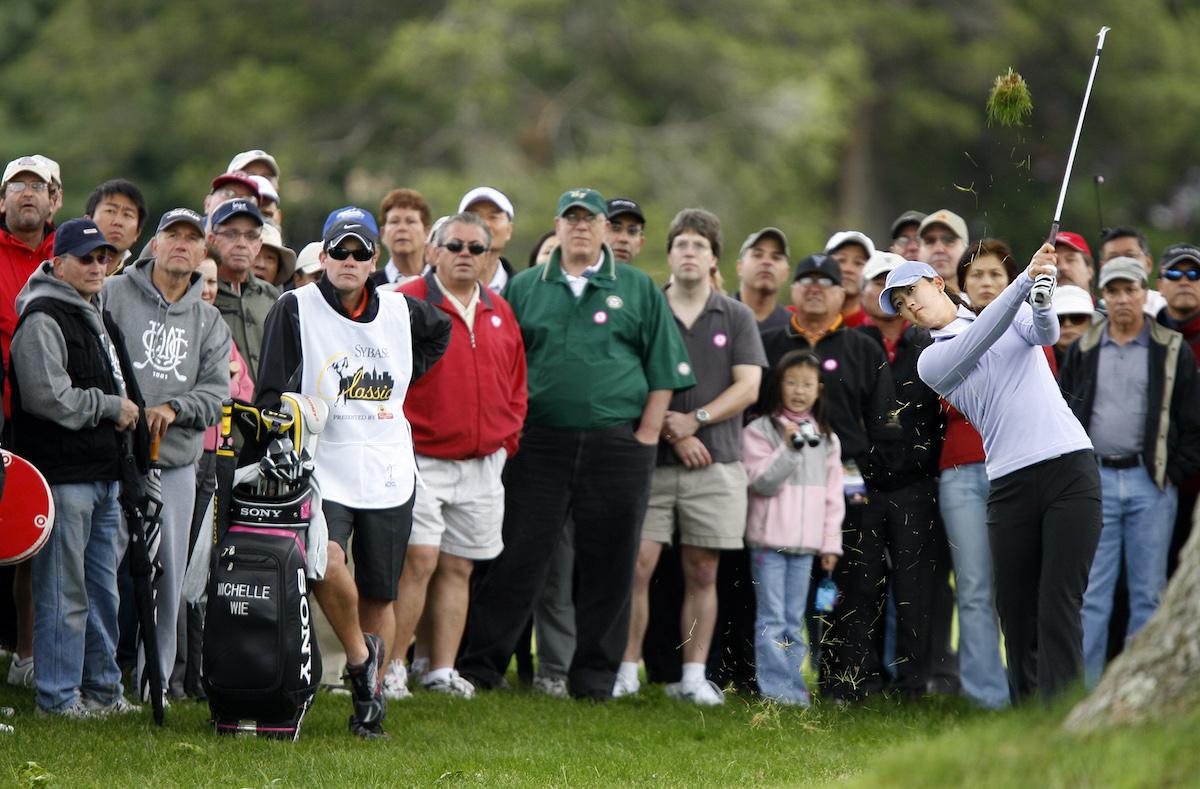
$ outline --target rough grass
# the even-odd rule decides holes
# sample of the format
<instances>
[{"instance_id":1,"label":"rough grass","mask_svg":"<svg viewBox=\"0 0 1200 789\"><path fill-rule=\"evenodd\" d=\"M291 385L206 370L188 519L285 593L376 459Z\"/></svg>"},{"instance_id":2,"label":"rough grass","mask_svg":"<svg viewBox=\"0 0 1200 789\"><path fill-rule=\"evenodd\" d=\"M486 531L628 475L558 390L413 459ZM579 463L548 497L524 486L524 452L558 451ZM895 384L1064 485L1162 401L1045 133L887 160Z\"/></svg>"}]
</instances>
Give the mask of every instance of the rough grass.
<instances>
[{"instance_id":1,"label":"rough grass","mask_svg":"<svg viewBox=\"0 0 1200 789\"><path fill-rule=\"evenodd\" d=\"M15 734L0 734L0 785L33 786L475 786L598 786L821 785L849 783L864 786L1200 786L1200 713L1171 724L1077 738L1057 731L1066 707L989 714L974 710L958 700L936 699L910 705L885 699L855 708L792 709L731 695L725 707L704 709L678 704L653 687L639 697L601 705L541 697L524 690L483 694L470 702L422 692L389 708L387 741L361 742L347 734L348 698L322 693L305 723L300 743L217 737L206 727L207 707L184 701L169 709L166 728L155 729L146 714L104 721L69 722L35 717L29 693L5 686L0 691L0 705L16 707Z\"/></svg>"}]
</instances>

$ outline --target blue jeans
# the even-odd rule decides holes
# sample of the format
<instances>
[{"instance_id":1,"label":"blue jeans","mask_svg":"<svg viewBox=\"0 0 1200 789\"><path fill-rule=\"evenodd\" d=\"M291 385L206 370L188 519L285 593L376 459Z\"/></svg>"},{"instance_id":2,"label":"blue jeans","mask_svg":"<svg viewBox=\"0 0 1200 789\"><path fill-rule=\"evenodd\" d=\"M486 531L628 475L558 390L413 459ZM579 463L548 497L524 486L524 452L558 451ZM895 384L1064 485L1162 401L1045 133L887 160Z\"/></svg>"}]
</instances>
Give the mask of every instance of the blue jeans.
<instances>
[{"instance_id":1,"label":"blue jeans","mask_svg":"<svg viewBox=\"0 0 1200 789\"><path fill-rule=\"evenodd\" d=\"M1122 560L1125 564L1130 608L1126 637L1131 637L1145 625L1155 612L1166 584L1167 559L1177 508L1177 489L1169 483L1165 490L1159 490L1143 465L1127 469L1100 468L1102 492L1103 524L1084 595L1082 613L1085 680L1090 688L1098 682L1105 666L1109 624L1113 606L1114 591Z\"/></svg>"},{"instance_id":2,"label":"blue jeans","mask_svg":"<svg viewBox=\"0 0 1200 789\"><path fill-rule=\"evenodd\" d=\"M115 658L117 635L117 533L121 522L115 482L51 485L56 517L52 532L40 552L33 557L32 578L35 609L34 655L38 706L46 711L57 711L84 697L107 705L123 693L120 673Z\"/></svg>"},{"instance_id":3,"label":"blue jeans","mask_svg":"<svg viewBox=\"0 0 1200 789\"><path fill-rule=\"evenodd\" d=\"M808 705L811 700L802 672L807 649L804 639L806 607L814 557L810 554L799 555L783 553L770 549L756 548L751 550L751 571L755 585L756 607L755 650L757 682L762 696L784 703Z\"/></svg>"},{"instance_id":4,"label":"blue jeans","mask_svg":"<svg viewBox=\"0 0 1200 789\"><path fill-rule=\"evenodd\" d=\"M958 658L962 690L967 697L985 708L996 709L1009 705L1010 693L1005 670L1000 657L999 630L994 601L993 568L987 524L987 501L990 488L984 462L948 468L941 473L939 484L939 505L953 561L959 622Z\"/></svg>"}]
</instances>

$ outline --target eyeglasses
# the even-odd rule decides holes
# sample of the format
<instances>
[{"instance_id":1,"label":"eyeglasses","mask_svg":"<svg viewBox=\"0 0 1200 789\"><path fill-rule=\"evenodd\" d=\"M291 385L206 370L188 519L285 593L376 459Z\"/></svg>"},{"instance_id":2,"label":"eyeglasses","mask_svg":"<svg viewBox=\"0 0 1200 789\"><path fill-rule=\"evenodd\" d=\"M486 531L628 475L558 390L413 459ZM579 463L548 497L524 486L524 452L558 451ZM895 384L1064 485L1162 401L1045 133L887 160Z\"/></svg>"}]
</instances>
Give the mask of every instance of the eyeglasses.
<instances>
[{"instance_id":1,"label":"eyeglasses","mask_svg":"<svg viewBox=\"0 0 1200 789\"><path fill-rule=\"evenodd\" d=\"M373 249L361 248L352 250L341 247L332 247L327 250L327 254L335 260L343 261L352 256L355 261L362 262L368 261L373 257L374 253Z\"/></svg>"},{"instance_id":2,"label":"eyeglasses","mask_svg":"<svg viewBox=\"0 0 1200 789\"><path fill-rule=\"evenodd\" d=\"M610 231L618 235L625 234L635 238L643 234L643 226L631 223L625 224L618 222L610 222L609 227Z\"/></svg>"},{"instance_id":3,"label":"eyeglasses","mask_svg":"<svg viewBox=\"0 0 1200 789\"><path fill-rule=\"evenodd\" d=\"M561 217L569 226L575 226L581 223L590 223L594 221L598 215L592 213L580 214L568 214Z\"/></svg>"},{"instance_id":4,"label":"eyeglasses","mask_svg":"<svg viewBox=\"0 0 1200 789\"><path fill-rule=\"evenodd\" d=\"M1182 281L1186 276L1186 279L1193 282L1200 281L1200 269L1191 268L1187 269L1171 268L1162 272L1163 277L1171 281Z\"/></svg>"},{"instance_id":5,"label":"eyeglasses","mask_svg":"<svg viewBox=\"0 0 1200 789\"><path fill-rule=\"evenodd\" d=\"M833 287L835 283L832 278L821 276L805 276L796 280L796 284L806 287L817 285L823 288L828 288Z\"/></svg>"},{"instance_id":6,"label":"eyeglasses","mask_svg":"<svg viewBox=\"0 0 1200 789\"><path fill-rule=\"evenodd\" d=\"M43 192L48 190L50 186L48 183L41 181L28 182L16 181L11 181L6 185L6 189L9 194L17 194L27 189L27 188L35 192Z\"/></svg>"},{"instance_id":7,"label":"eyeglasses","mask_svg":"<svg viewBox=\"0 0 1200 789\"><path fill-rule=\"evenodd\" d=\"M244 231L239 231L230 229L214 230L214 235L219 236L235 243L240 239L250 243L261 239L262 234L261 229L255 229Z\"/></svg>"},{"instance_id":8,"label":"eyeglasses","mask_svg":"<svg viewBox=\"0 0 1200 789\"><path fill-rule=\"evenodd\" d=\"M959 240L957 236L950 234L929 234L921 237L921 242L929 246L933 245L940 242L943 246L948 247L952 245Z\"/></svg>"},{"instance_id":9,"label":"eyeglasses","mask_svg":"<svg viewBox=\"0 0 1200 789\"><path fill-rule=\"evenodd\" d=\"M1072 315L1058 315L1058 321L1061 326L1077 326L1082 325L1091 321L1091 316L1083 314L1074 314Z\"/></svg>"},{"instance_id":10,"label":"eyeglasses","mask_svg":"<svg viewBox=\"0 0 1200 789\"><path fill-rule=\"evenodd\" d=\"M109 251L102 249L93 252L85 256L79 256L78 259L83 265L104 264L106 265L109 259Z\"/></svg>"},{"instance_id":11,"label":"eyeglasses","mask_svg":"<svg viewBox=\"0 0 1200 789\"><path fill-rule=\"evenodd\" d=\"M465 248L471 256L478 256L488 252L488 247L478 242L465 243L457 238L440 245L445 249L454 254L460 254Z\"/></svg>"}]
</instances>

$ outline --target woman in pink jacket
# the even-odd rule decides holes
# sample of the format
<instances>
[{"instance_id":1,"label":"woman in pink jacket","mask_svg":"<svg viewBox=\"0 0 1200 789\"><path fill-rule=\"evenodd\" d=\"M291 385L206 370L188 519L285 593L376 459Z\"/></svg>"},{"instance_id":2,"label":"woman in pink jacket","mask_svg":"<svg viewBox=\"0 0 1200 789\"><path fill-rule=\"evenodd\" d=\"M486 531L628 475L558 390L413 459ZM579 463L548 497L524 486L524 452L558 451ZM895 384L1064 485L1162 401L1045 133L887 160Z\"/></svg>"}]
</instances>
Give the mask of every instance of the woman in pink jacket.
<instances>
[{"instance_id":1,"label":"woman in pink jacket","mask_svg":"<svg viewBox=\"0 0 1200 789\"><path fill-rule=\"evenodd\" d=\"M784 704L809 705L810 695L803 677L805 614L814 555L820 555L822 569L832 572L842 551L841 529L845 508L839 442L824 419L821 399L820 360L809 351L792 351L780 359L768 380L764 415L749 424L743 434L743 459L750 486L745 541L751 552L751 564L756 592L756 677L762 696Z\"/></svg>"}]
</instances>

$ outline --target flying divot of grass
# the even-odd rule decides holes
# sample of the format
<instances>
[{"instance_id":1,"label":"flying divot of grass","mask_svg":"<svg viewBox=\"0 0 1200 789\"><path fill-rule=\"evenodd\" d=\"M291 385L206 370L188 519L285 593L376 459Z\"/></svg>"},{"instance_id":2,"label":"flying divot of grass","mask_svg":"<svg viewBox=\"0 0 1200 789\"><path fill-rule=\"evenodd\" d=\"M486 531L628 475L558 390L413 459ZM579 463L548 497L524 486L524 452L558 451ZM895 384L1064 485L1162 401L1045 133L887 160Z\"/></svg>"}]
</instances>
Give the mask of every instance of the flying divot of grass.
<instances>
[{"instance_id":1,"label":"flying divot of grass","mask_svg":"<svg viewBox=\"0 0 1200 789\"><path fill-rule=\"evenodd\" d=\"M986 106L989 127L994 123L1009 127L1020 127L1033 110L1031 93L1023 77L1010 67L1006 73L997 77L988 98Z\"/></svg>"}]
</instances>

